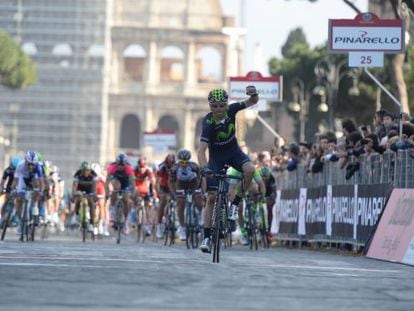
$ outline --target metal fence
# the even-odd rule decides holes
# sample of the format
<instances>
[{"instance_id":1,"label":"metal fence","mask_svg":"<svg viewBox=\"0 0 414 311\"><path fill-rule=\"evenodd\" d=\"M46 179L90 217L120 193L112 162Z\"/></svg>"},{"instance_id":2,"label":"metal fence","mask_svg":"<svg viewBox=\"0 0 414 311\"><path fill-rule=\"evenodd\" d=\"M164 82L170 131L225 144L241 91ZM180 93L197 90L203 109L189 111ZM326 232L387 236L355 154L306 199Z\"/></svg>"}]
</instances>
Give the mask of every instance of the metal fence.
<instances>
[{"instance_id":1,"label":"metal fence","mask_svg":"<svg viewBox=\"0 0 414 311\"><path fill-rule=\"evenodd\" d=\"M387 152L383 154L363 155L357 158L351 157L343 168L340 167L340 163L328 161L324 162L322 171L318 173L309 172L305 166L301 164L293 171L286 171L276 172L277 188L281 190L290 189L296 189L304 187L308 188L326 185L370 184L392 184L394 188L414 188L414 150L400 150L397 152ZM354 172L349 178L346 178L349 171L348 166L359 162L359 169Z\"/></svg>"}]
</instances>

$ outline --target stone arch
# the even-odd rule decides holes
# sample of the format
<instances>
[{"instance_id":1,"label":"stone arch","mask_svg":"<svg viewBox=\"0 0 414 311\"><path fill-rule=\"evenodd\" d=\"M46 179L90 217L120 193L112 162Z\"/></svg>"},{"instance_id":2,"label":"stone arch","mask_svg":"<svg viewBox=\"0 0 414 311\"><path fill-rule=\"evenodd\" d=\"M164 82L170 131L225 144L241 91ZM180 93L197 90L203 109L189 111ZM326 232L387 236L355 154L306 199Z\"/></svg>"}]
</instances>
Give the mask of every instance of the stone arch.
<instances>
[{"instance_id":1,"label":"stone arch","mask_svg":"<svg viewBox=\"0 0 414 311\"><path fill-rule=\"evenodd\" d=\"M140 149L140 141L141 125L139 120L137 116L133 114L127 114L122 118L120 136L120 148L131 149Z\"/></svg>"},{"instance_id":2,"label":"stone arch","mask_svg":"<svg viewBox=\"0 0 414 311\"><path fill-rule=\"evenodd\" d=\"M22 49L26 54L31 56L37 54L38 51L36 46L35 43L31 42L26 42L22 44Z\"/></svg>"},{"instance_id":3,"label":"stone arch","mask_svg":"<svg viewBox=\"0 0 414 311\"><path fill-rule=\"evenodd\" d=\"M194 148L196 150L197 150L200 144L200 137L202 130L202 122L204 118L205 117L201 117L197 120L195 130Z\"/></svg>"},{"instance_id":4,"label":"stone arch","mask_svg":"<svg viewBox=\"0 0 414 311\"><path fill-rule=\"evenodd\" d=\"M166 46L161 50L160 73L160 77L161 81L183 81L184 77L184 54L181 48L174 46Z\"/></svg>"},{"instance_id":5,"label":"stone arch","mask_svg":"<svg viewBox=\"0 0 414 311\"><path fill-rule=\"evenodd\" d=\"M216 83L222 81L222 75L223 71L222 66L223 62L222 61L222 55L218 49L210 46L205 46L198 51L196 55L196 71L197 79L199 83Z\"/></svg>"},{"instance_id":6,"label":"stone arch","mask_svg":"<svg viewBox=\"0 0 414 311\"><path fill-rule=\"evenodd\" d=\"M176 133L176 144L177 148L181 146L182 145L180 139L181 135L180 134L180 126L178 121L176 117L172 115L165 115L160 118L158 122L157 129L161 131L175 131Z\"/></svg>"},{"instance_id":7,"label":"stone arch","mask_svg":"<svg viewBox=\"0 0 414 311\"><path fill-rule=\"evenodd\" d=\"M122 54L124 63L124 74L126 80L139 81L143 81L144 67L147 54L145 50L141 45L137 44L131 44L125 48Z\"/></svg>"}]
</instances>

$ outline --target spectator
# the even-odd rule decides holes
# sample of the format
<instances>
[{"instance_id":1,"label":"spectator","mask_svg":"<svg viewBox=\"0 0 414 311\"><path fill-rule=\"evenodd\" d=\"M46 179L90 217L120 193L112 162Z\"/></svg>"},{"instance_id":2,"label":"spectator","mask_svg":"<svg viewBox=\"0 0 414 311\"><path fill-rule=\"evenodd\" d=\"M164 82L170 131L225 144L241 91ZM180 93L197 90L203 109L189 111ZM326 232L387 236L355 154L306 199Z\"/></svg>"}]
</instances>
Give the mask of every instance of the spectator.
<instances>
[{"instance_id":1,"label":"spectator","mask_svg":"<svg viewBox=\"0 0 414 311\"><path fill-rule=\"evenodd\" d=\"M383 123L383 118L386 111L382 109L383 110L378 110L374 115L373 121L374 127L374 133L377 134L380 140L384 137L386 136L386 131L385 127Z\"/></svg>"}]
</instances>

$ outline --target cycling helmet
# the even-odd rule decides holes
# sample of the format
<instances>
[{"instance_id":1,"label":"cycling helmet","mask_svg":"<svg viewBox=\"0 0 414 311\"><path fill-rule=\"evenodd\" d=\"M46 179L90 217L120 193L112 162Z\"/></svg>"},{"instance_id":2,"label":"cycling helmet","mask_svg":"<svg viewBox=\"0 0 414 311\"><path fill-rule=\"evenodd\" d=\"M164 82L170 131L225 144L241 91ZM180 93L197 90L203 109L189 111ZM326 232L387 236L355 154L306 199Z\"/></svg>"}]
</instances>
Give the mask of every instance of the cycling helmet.
<instances>
[{"instance_id":1,"label":"cycling helmet","mask_svg":"<svg viewBox=\"0 0 414 311\"><path fill-rule=\"evenodd\" d=\"M173 154L168 154L166 157L164 162L165 162L167 167L169 168L172 167L172 166L175 162L175 155Z\"/></svg>"},{"instance_id":2,"label":"cycling helmet","mask_svg":"<svg viewBox=\"0 0 414 311\"><path fill-rule=\"evenodd\" d=\"M21 158L17 156L13 156L10 160L10 164L12 168L13 167L15 169L20 161L21 161Z\"/></svg>"},{"instance_id":3,"label":"cycling helmet","mask_svg":"<svg viewBox=\"0 0 414 311\"><path fill-rule=\"evenodd\" d=\"M140 156L137 162L137 163L139 167L145 167L147 160L145 156Z\"/></svg>"},{"instance_id":4,"label":"cycling helmet","mask_svg":"<svg viewBox=\"0 0 414 311\"><path fill-rule=\"evenodd\" d=\"M91 166L92 170L95 171L96 174L99 175L101 174L101 168L99 164L97 163L93 163Z\"/></svg>"},{"instance_id":5,"label":"cycling helmet","mask_svg":"<svg viewBox=\"0 0 414 311\"><path fill-rule=\"evenodd\" d=\"M87 161L83 161L80 166L80 170L89 170L93 169L91 167L91 163Z\"/></svg>"},{"instance_id":6,"label":"cycling helmet","mask_svg":"<svg viewBox=\"0 0 414 311\"><path fill-rule=\"evenodd\" d=\"M53 165L52 168L52 173L54 173L58 174L60 171L59 167L55 165Z\"/></svg>"},{"instance_id":7,"label":"cycling helmet","mask_svg":"<svg viewBox=\"0 0 414 311\"><path fill-rule=\"evenodd\" d=\"M43 161L43 156L40 152L36 152L37 160L37 161L41 161L39 162Z\"/></svg>"},{"instance_id":8,"label":"cycling helmet","mask_svg":"<svg viewBox=\"0 0 414 311\"><path fill-rule=\"evenodd\" d=\"M177 159L180 160L185 161L189 161L191 157L191 152L189 150L185 149L182 149L178 151L177 155Z\"/></svg>"},{"instance_id":9,"label":"cycling helmet","mask_svg":"<svg viewBox=\"0 0 414 311\"><path fill-rule=\"evenodd\" d=\"M227 103L228 99L228 95L226 91L222 89L216 88L218 89L214 89L211 91L210 92L208 96L208 100L210 104L215 103Z\"/></svg>"},{"instance_id":10,"label":"cycling helmet","mask_svg":"<svg viewBox=\"0 0 414 311\"><path fill-rule=\"evenodd\" d=\"M127 160L127 156L123 153L119 154L118 154L116 158L116 163L120 165L126 165L128 161Z\"/></svg>"},{"instance_id":11,"label":"cycling helmet","mask_svg":"<svg viewBox=\"0 0 414 311\"><path fill-rule=\"evenodd\" d=\"M37 157L36 153L33 151L28 151L25 156L25 161L28 163L33 164L37 163L38 160Z\"/></svg>"}]
</instances>

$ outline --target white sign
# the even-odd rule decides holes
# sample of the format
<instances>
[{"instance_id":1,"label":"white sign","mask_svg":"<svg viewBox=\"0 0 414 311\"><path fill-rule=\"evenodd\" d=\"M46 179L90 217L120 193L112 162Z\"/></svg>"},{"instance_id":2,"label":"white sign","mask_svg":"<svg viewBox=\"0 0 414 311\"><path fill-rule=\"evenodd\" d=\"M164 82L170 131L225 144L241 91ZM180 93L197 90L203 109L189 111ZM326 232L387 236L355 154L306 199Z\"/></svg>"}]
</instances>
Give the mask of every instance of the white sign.
<instances>
[{"instance_id":1,"label":"white sign","mask_svg":"<svg viewBox=\"0 0 414 311\"><path fill-rule=\"evenodd\" d=\"M229 93L230 98L237 100L244 99L247 97L246 92L246 87L253 84L256 88L260 98L265 100L278 101L280 96L279 91L280 87L279 82L272 82L250 81L230 81L230 95Z\"/></svg>"},{"instance_id":2,"label":"white sign","mask_svg":"<svg viewBox=\"0 0 414 311\"><path fill-rule=\"evenodd\" d=\"M403 46L401 28L397 27L332 27L332 38L331 44L332 50L353 51L389 51L393 52L402 50Z\"/></svg>"},{"instance_id":3,"label":"white sign","mask_svg":"<svg viewBox=\"0 0 414 311\"><path fill-rule=\"evenodd\" d=\"M143 140L145 146L149 146L153 148L155 152L166 152L171 149L175 149L176 147L176 133L174 132L144 132Z\"/></svg>"},{"instance_id":4,"label":"white sign","mask_svg":"<svg viewBox=\"0 0 414 311\"><path fill-rule=\"evenodd\" d=\"M349 52L348 65L350 67L383 67L384 52L372 52L366 51L368 52Z\"/></svg>"}]
</instances>

